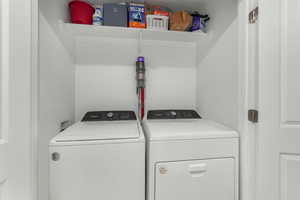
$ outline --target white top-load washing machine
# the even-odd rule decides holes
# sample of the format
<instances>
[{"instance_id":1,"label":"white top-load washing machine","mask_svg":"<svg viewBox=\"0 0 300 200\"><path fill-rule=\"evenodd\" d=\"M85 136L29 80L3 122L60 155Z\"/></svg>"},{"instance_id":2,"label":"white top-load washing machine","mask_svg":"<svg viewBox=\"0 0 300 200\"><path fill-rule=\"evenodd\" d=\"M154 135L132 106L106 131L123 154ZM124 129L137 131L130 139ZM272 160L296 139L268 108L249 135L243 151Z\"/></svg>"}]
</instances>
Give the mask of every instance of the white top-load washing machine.
<instances>
[{"instance_id":1,"label":"white top-load washing machine","mask_svg":"<svg viewBox=\"0 0 300 200\"><path fill-rule=\"evenodd\" d=\"M143 127L147 142L147 200L181 200L185 199L190 200L238 200L239 149L239 141L237 132L212 121L201 119L197 112L192 110L155 110L147 112L147 120L143 120Z\"/></svg>"},{"instance_id":2,"label":"white top-load washing machine","mask_svg":"<svg viewBox=\"0 0 300 200\"><path fill-rule=\"evenodd\" d=\"M50 151L50 200L119 200L123 199L130 200L141 200L145 199L145 144L144 135L134 112L130 111L104 111L102 112L90 112L85 115L82 121L75 124L64 131L51 140L49 145Z\"/></svg>"}]
</instances>

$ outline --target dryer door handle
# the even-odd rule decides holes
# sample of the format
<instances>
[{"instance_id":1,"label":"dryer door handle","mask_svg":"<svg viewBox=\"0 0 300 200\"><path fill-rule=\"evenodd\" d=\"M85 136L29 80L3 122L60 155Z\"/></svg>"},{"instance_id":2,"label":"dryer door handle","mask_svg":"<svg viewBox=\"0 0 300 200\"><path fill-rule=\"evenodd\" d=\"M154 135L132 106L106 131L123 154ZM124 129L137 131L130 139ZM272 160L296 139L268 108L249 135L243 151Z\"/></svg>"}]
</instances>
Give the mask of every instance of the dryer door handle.
<instances>
[{"instance_id":1,"label":"dryer door handle","mask_svg":"<svg viewBox=\"0 0 300 200\"><path fill-rule=\"evenodd\" d=\"M207 170L207 164L205 163L200 163L196 164L191 164L188 166L188 170L192 177L199 177L204 175Z\"/></svg>"}]
</instances>

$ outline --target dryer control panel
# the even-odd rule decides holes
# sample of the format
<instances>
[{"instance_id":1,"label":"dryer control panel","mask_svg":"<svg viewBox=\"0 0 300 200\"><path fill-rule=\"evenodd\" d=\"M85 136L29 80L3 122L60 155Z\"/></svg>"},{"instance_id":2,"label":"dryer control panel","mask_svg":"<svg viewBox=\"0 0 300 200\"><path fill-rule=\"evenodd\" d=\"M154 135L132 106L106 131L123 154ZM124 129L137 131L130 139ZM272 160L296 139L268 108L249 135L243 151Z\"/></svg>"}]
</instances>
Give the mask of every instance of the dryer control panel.
<instances>
[{"instance_id":1,"label":"dryer control panel","mask_svg":"<svg viewBox=\"0 0 300 200\"><path fill-rule=\"evenodd\" d=\"M147 119L184 119L201 119L200 115L194 110L150 110L147 115Z\"/></svg>"},{"instance_id":2,"label":"dryer control panel","mask_svg":"<svg viewBox=\"0 0 300 200\"><path fill-rule=\"evenodd\" d=\"M82 120L83 121L114 121L131 120L135 120L137 119L134 111L92 111L94 112L90 112L86 113Z\"/></svg>"}]
</instances>

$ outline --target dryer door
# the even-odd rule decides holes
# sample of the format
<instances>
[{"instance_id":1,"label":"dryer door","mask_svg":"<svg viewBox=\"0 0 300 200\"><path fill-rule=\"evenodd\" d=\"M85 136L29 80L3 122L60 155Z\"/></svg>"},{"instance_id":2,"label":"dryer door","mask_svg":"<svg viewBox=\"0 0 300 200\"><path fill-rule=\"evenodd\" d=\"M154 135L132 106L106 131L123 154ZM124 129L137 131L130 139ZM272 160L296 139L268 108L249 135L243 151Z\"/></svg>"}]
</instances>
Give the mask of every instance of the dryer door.
<instances>
[{"instance_id":1,"label":"dryer door","mask_svg":"<svg viewBox=\"0 0 300 200\"><path fill-rule=\"evenodd\" d=\"M213 200L234 200L235 196L235 160L232 158L226 158L222 159L215 159L172 162L164 162L156 164L156 181L155 200L181 200L185 199L192 200L206 199Z\"/></svg>"}]
</instances>

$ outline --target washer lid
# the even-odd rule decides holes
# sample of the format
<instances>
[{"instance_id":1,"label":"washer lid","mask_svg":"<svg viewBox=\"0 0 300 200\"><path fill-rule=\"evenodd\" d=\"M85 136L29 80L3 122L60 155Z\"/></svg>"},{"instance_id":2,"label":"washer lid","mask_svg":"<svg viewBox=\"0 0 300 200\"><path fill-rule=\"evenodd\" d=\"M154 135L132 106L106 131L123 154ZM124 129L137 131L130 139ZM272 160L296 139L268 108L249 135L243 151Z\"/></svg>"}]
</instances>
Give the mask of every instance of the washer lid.
<instances>
[{"instance_id":1,"label":"washer lid","mask_svg":"<svg viewBox=\"0 0 300 200\"><path fill-rule=\"evenodd\" d=\"M176 140L183 139L190 140L188 139L222 138L229 138L238 137L238 133L235 131L222 125L215 122L209 120L197 119L176 119L172 120L168 119L166 120L148 120L144 122L146 132L145 132L150 140Z\"/></svg>"},{"instance_id":2,"label":"washer lid","mask_svg":"<svg viewBox=\"0 0 300 200\"><path fill-rule=\"evenodd\" d=\"M54 138L54 141L59 142L85 141L103 140L126 139L130 139L139 138L140 134L139 132L138 121L96 121L94 122L79 122L66 129L66 130L59 134Z\"/></svg>"}]
</instances>

